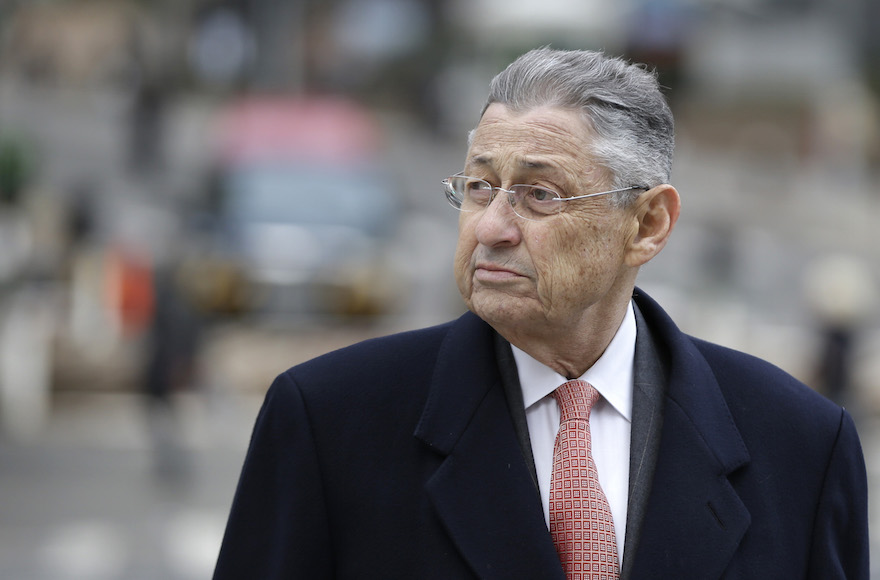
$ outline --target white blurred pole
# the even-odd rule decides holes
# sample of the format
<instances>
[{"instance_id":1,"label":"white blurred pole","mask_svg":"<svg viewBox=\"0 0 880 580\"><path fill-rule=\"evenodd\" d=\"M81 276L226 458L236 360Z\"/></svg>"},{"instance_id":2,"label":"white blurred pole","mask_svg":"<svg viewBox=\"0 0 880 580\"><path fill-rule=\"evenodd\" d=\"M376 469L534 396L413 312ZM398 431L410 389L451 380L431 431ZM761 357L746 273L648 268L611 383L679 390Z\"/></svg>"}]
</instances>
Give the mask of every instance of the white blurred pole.
<instances>
[{"instance_id":1,"label":"white blurred pole","mask_svg":"<svg viewBox=\"0 0 880 580\"><path fill-rule=\"evenodd\" d=\"M5 315L0 321L0 425L5 433L15 439L29 440L40 434L48 419L50 404L52 329L51 295L46 291L25 288L14 293L8 301Z\"/></svg>"}]
</instances>

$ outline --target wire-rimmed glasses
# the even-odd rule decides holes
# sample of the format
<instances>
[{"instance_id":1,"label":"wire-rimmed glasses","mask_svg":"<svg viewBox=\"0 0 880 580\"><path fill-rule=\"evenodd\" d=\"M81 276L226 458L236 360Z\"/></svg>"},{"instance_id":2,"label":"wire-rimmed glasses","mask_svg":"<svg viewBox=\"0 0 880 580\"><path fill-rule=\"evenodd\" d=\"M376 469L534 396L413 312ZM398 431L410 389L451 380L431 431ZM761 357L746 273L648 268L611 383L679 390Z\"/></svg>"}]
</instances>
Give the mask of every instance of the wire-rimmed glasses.
<instances>
[{"instance_id":1,"label":"wire-rimmed glasses","mask_svg":"<svg viewBox=\"0 0 880 580\"><path fill-rule=\"evenodd\" d=\"M486 208L494 198L497 191L504 191L513 210L520 218L532 221L537 221L561 212L564 207L564 202L581 199L646 188L641 186L634 186L613 190L568 197L562 197L554 190L541 186L522 184L513 185L508 189L493 186L484 180L460 174L456 174L442 181L447 199L454 208L464 212L478 211Z\"/></svg>"}]
</instances>

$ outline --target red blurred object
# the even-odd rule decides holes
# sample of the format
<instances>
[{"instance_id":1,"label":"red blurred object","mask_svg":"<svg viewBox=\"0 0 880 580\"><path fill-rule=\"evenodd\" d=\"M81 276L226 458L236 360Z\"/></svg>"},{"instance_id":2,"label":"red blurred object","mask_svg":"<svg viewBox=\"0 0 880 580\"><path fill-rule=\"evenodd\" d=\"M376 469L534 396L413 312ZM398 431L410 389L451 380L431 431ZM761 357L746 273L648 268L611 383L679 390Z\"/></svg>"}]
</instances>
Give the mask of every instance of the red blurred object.
<instances>
[{"instance_id":1,"label":"red blurred object","mask_svg":"<svg viewBox=\"0 0 880 580\"><path fill-rule=\"evenodd\" d=\"M147 258L121 248L111 250L108 261L106 285L107 295L111 308L120 326L124 336L129 337L137 336L144 332L151 322L155 311L155 301L152 264Z\"/></svg>"},{"instance_id":2,"label":"red blurred object","mask_svg":"<svg viewBox=\"0 0 880 580\"><path fill-rule=\"evenodd\" d=\"M221 162L235 164L258 160L284 160L293 158L300 162L304 160L344 162L350 163L367 160L374 156L380 145L381 129L372 115L361 105L340 97L304 97L300 98L278 97L249 97L231 105L222 115L219 122L218 155Z\"/></svg>"}]
</instances>

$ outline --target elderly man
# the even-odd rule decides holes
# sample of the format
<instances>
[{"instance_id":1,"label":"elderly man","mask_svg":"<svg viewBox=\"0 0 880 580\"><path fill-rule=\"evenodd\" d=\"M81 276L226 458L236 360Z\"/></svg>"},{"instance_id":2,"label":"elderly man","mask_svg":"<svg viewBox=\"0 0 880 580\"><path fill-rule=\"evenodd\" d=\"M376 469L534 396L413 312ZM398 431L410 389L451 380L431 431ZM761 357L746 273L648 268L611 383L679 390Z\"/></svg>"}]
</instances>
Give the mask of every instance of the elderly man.
<instances>
[{"instance_id":1,"label":"elderly man","mask_svg":"<svg viewBox=\"0 0 880 580\"><path fill-rule=\"evenodd\" d=\"M472 134L463 172L444 180L446 198L461 212L454 275L469 312L449 324L364 342L295 367L276 378L261 410L233 505L215 579L430 578L837 579L868 578L865 468L856 431L849 414L766 362L683 335L655 302L634 286L638 269L663 249L679 214L679 193L668 183L673 147L673 120L652 73L601 53L539 49L522 56L494 79L480 122Z\"/></svg>"}]
</instances>

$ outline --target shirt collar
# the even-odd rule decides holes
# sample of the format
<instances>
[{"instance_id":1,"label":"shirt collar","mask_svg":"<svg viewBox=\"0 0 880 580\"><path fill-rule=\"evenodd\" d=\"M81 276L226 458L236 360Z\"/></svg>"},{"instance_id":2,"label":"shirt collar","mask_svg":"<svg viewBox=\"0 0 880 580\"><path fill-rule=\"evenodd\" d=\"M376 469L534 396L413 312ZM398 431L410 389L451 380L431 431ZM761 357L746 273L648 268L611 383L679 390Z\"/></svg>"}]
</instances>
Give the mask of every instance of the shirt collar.
<instances>
[{"instance_id":1,"label":"shirt collar","mask_svg":"<svg viewBox=\"0 0 880 580\"><path fill-rule=\"evenodd\" d=\"M636 337L636 322L631 302L627 308L624 319L617 332L601 357L579 378L588 382L596 388L604 399L628 421L631 421L632 407L633 366L634 362ZM515 346L511 345L519 377L526 409L535 404L568 380Z\"/></svg>"}]
</instances>

